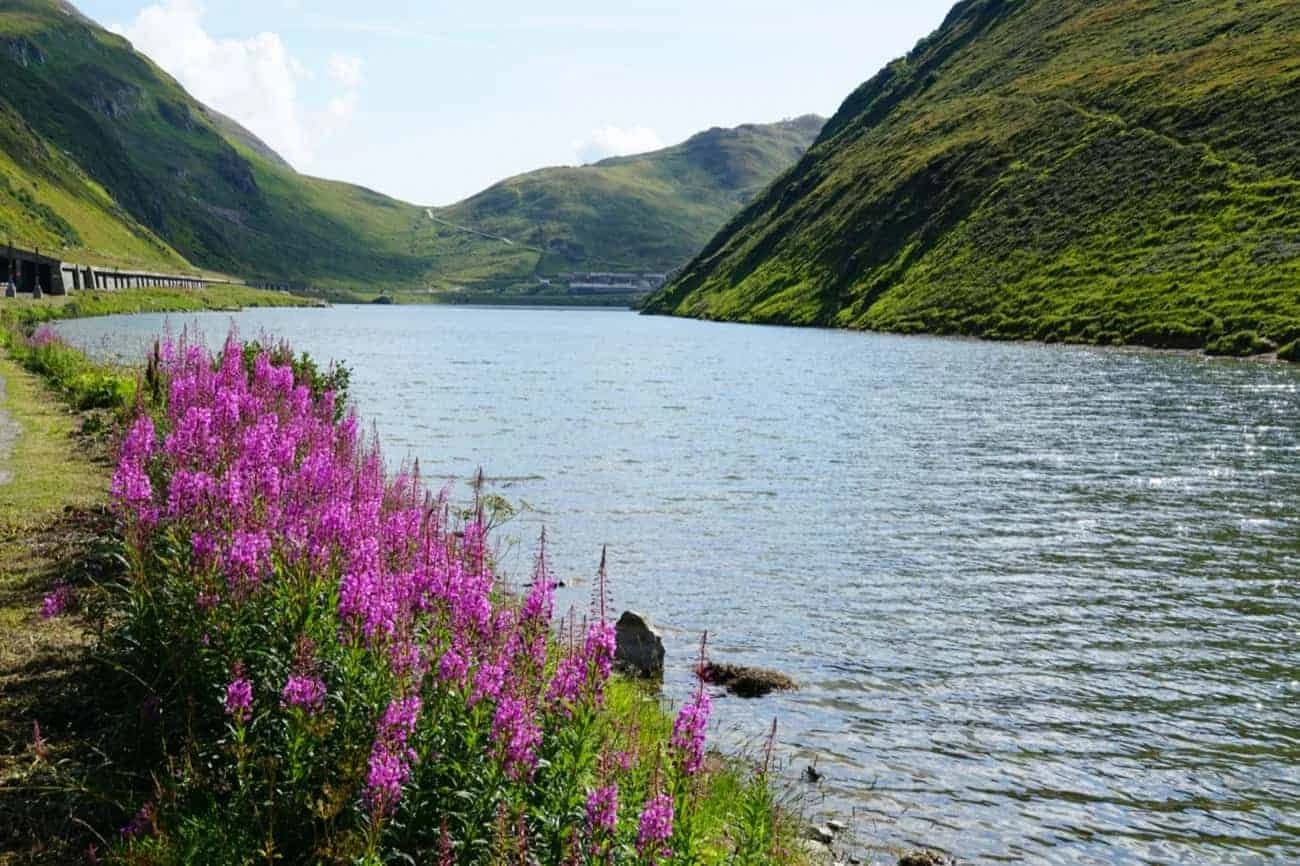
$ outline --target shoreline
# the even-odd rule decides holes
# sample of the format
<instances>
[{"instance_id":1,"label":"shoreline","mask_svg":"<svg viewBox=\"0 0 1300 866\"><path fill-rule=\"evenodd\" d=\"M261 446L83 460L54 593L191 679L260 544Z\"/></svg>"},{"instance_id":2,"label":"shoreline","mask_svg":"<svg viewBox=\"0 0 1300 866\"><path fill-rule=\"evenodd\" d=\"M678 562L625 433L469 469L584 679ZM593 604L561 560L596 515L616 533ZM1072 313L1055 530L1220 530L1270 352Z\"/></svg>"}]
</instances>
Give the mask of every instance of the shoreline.
<instances>
[{"instance_id":1,"label":"shoreline","mask_svg":"<svg viewBox=\"0 0 1300 866\"><path fill-rule=\"evenodd\" d=\"M59 862L75 859L113 834L134 808L122 806L149 796L148 778L125 766L109 767L123 759L96 720L114 715L91 649L102 603L100 579L112 583L125 578L102 551L121 544L108 506L111 444L133 405L141 405L135 394L140 368L87 367L129 384L102 408L73 408L78 392L68 389L65 372L52 367L33 368L30 347L15 355L12 324L0 342L0 412L20 430L12 451L0 454L0 468L13 468L11 479L0 478L0 602L0 680L5 686L0 703L0 815L5 816L5 863L45 862L52 853ZM672 710L634 680L617 677L609 681L609 713L637 729L667 740ZM726 798L762 782L738 755L711 757L704 784L710 832L728 833ZM831 853L802 845L807 829L796 813L772 812L772 829L795 856L787 862L818 866L834 861ZM75 592L68 615L42 619L41 609L65 587ZM109 856L122 853L120 846L105 842Z\"/></svg>"},{"instance_id":2,"label":"shoreline","mask_svg":"<svg viewBox=\"0 0 1300 866\"><path fill-rule=\"evenodd\" d=\"M751 321L683 315L634 307L632 311L643 316L731 325L818 331L851 334L865 334L903 338L914 338L994 344L1025 345L1045 348L1058 347L1124 353L1179 357L1212 361L1230 361L1276 365L1293 364L1300 368L1300 340L1296 343L1298 353L1293 360L1279 356L1286 346L1268 352L1248 355L1210 354L1203 348L1156 347L1139 344L1113 344L1082 341L1047 341L1027 337L1002 339L970 334L918 331L912 332L892 331L819 324L801 324L782 322Z\"/></svg>"}]
</instances>

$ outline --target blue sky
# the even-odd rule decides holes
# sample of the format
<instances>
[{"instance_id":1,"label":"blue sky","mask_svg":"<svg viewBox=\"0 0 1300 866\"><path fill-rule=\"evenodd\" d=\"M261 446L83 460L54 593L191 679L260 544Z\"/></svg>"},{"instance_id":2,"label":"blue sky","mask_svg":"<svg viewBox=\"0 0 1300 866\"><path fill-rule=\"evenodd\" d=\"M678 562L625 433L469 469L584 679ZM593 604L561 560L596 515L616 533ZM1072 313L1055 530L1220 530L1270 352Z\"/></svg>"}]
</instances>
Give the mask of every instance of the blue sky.
<instances>
[{"instance_id":1,"label":"blue sky","mask_svg":"<svg viewBox=\"0 0 1300 866\"><path fill-rule=\"evenodd\" d=\"M938 26L953 1L727 0L640 3L557 0L543 4L502 0L402 2L389 0L79 0L82 12L124 34L201 99L244 123L304 172L363 184L421 204L448 204L517 172L671 144L707 127L773 121L811 112L830 115L853 88Z\"/></svg>"}]
</instances>

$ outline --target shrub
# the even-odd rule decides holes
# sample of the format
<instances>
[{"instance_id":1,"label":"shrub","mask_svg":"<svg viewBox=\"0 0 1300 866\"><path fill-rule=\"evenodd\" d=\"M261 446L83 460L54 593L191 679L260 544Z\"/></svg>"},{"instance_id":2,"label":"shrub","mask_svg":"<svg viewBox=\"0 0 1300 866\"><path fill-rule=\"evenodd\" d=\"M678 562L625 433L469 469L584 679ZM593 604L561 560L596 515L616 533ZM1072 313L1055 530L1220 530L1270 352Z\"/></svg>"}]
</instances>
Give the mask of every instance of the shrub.
<instances>
[{"instance_id":1,"label":"shrub","mask_svg":"<svg viewBox=\"0 0 1300 866\"><path fill-rule=\"evenodd\" d=\"M1130 344L1155 348L1188 349L1199 348L1205 340L1199 328L1180 322L1150 322L1140 326L1128 334L1126 341Z\"/></svg>"},{"instance_id":2,"label":"shrub","mask_svg":"<svg viewBox=\"0 0 1300 866\"><path fill-rule=\"evenodd\" d=\"M1273 349L1273 345L1260 337L1256 332L1243 330L1234 332L1214 340L1208 343L1205 350L1207 354L1223 356L1247 356L1267 352Z\"/></svg>"},{"instance_id":3,"label":"shrub","mask_svg":"<svg viewBox=\"0 0 1300 866\"><path fill-rule=\"evenodd\" d=\"M313 392L314 379L288 350L247 350L231 340L216 358L199 346L163 344L155 352L145 379L161 404L154 415L139 413L127 428L111 488L131 563L104 650L133 683L156 728L151 734L170 768L114 853L133 863L249 861L268 852L287 862L590 863L722 862L731 852L751 863L773 862L777 825L762 772L730 800L711 797L702 761L710 698L701 681L669 732L607 707L614 633L605 616L603 556L593 619L581 627L571 619L554 637L553 588L543 533L528 592L512 595L496 580L483 508L459 518L444 495L430 495L413 471L386 478L378 447L361 439L356 416L340 412L334 391Z\"/></svg>"},{"instance_id":4,"label":"shrub","mask_svg":"<svg viewBox=\"0 0 1300 866\"><path fill-rule=\"evenodd\" d=\"M7 339L11 354L24 367L41 376L79 410L102 409L124 410L134 402L136 391L135 377L93 363L83 353L66 343L47 325L42 325L28 336L20 330L10 329Z\"/></svg>"},{"instance_id":5,"label":"shrub","mask_svg":"<svg viewBox=\"0 0 1300 866\"><path fill-rule=\"evenodd\" d=\"M1300 363L1300 339L1290 343L1278 350L1278 358L1281 360L1296 363Z\"/></svg>"}]
</instances>

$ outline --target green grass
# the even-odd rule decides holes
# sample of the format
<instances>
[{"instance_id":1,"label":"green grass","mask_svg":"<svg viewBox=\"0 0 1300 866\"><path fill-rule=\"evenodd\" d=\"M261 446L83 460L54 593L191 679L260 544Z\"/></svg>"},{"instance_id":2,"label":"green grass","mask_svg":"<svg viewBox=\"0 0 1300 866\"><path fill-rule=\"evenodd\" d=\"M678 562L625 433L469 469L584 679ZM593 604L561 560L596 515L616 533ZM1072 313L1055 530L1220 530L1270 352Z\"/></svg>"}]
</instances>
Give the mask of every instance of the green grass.
<instances>
[{"instance_id":1,"label":"green grass","mask_svg":"<svg viewBox=\"0 0 1300 866\"><path fill-rule=\"evenodd\" d=\"M743 212L647 308L654 312L736 320L975 335L995 339L1030 339L1260 352L1300 337L1300 6L1281 0L1235 3L1199 0L1170 4L1146 0L964 0L941 28L852 94L803 160Z\"/></svg>"},{"instance_id":2,"label":"green grass","mask_svg":"<svg viewBox=\"0 0 1300 866\"><path fill-rule=\"evenodd\" d=\"M0 486L0 524L10 527L28 527L51 520L67 506L89 506L101 500L107 489L106 474L102 466L77 458L82 449L74 447L72 441L81 425L81 417L53 398L37 375L23 369L10 358L0 358L0 376L5 380L4 409L21 430L10 452L0 460L0 467L10 474L12 480Z\"/></svg>"},{"instance_id":3,"label":"green grass","mask_svg":"<svg viewBox=\"0 0 1300 866\"><path fill-rule=\"evenodd\" d=\"M256 307L316 306L320 301L277 291L258 289L240 285L213 284L201 289L189 289L165 287L76 292L63 296L47 296L38 300L27 297L0 299L0 319L28 324L66 318L81 318L119 314L156 312L232 311Z\"/></svg>"},{"instance_id":4,"label":"green grass","mask_svg":"<svg viewBox=\"0 0 1300 866\"><path fill-rule=\"evenodd\" d=\"M91 767L95 762L88 740L78 731L93 730L92 706L77 705L87 686L85 663L88 639L80 623L71 618L43 623L36 615L43 596L59 578L75 578L94 557L95 533L89 530L109 485L104 439L80 433L86 416L71 412L49 392L39 378L0 356L0 375L6 387L0 406L18 430L10 451L0 456L0 469L9 479L0 485L0 864L62 863L82 859L86 839L73 814L92 819L103 807L95 802L102 794L71 787L56 768L72 765ZM49 751L42 760L33 747L33 723L40 723Z\"/></svg>"}]
</instances>

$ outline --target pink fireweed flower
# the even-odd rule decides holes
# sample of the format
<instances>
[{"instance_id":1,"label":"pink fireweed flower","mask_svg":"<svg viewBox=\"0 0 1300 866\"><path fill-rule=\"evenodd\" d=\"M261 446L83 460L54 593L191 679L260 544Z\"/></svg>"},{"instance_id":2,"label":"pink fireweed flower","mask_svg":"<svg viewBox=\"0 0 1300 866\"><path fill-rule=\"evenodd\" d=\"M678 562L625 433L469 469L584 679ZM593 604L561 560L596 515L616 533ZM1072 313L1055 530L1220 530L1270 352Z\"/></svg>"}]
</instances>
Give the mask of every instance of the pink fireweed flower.
<instances>
[{"instance_id":1,"label":"pink fireweed flower","mask_svg":"<svg viewBox=\"0 0 1300 866\"><path fill-rule=\"evenodd\" d=\"M318 677L299 674L291 674L288 678L281 694L282 704L286 707L293 707L301 709L309 715L313 715L322 709L326 692L325 683Z\"/></svg>"},{"instance_id":2,"label":"pink fireweed flower","mask_svg":"<svg viewBox=\"0 0 1300 866\"><path fill-rule=\"evenodd\" d=\"M542 732L525 700L508 695L499 701L493 718L491 736L500 749L502 764L508 776L516 780L530 777L537 764L536 751L541 742Z\"/></svg>"},{"instance_id":3,"label":"pink fireweed flower","mask_svg":"<svg viewBox=\"0 0 1300 866\"><path fill-rule=\"evenodd\" d=\"M463 649L453 645L444 653L438 664L438 678L443 682L458 687L463 686L468 669L468 662Z\"/></svg>"},{"instance_id":4,"label":"pink fireweed flower","mask_svg":"<svg viewBox=\"0 0 1300 866\"><path fill-rule=\"evenodd\" d=\"M667 842L672 836L674 817L674 810L671 798L665 794L659 794L648 801L644 807L640 817L636 847L639 854L653 864L662 858L672 857L672 851Z\"/></svg>"},{"instance_id":5,"label":"pink fireweed flower","mask_svg":"<svg viewBox=\"0 0 1300 866\"><path fill-rule=\"evenodd\" d=\"M153 802L146 802L137 813L121 830L121 834L128 839L133 839L153 832L155 825L156 814Z\"/></svg>"},{"instance_id":6,"label":"pink fireweed flower","mask_svg":"<svg viewBox=\"0 0 1300 866\"><path fill-rule=\"evenodd\" d=\"M614 626L604 621L599 621L592 624L588 631L584 648L586 655L595 666L598 678L602 682L608 680L611 674L613 659L616 647L616 635Z\"/></svg>"},{"instance_id":7,"label":"pink fireweed flower","mask_svg":"<svg viewBox=\"0 0 1300 866\"><path fill-rule=\"evenodd\" d=\"M270 569L271 539L266 532L255 532L237 531L233 535L228 549L225 554L223 564L229 585L233 588L252 588L262 581Z\"/></svg>"},{"instance_id":8,"label":"pink fireweed flower","mask_svg":"<svg viewBox=\"0 0 1300 866\"><path fill-rule=\"evenodd\" d=\"M574 705L588 697L596 707L603 703L603 688L611 673L615 644L614 628L607 623L595 622L589 628L583 646L559 661L547 691L547 699L561 706Z\"/></svg>"},{"instance_id":9,"label":"pink fireweed flower","mask_svg":"<svg viewBox=\"0 0 1300 866\"><path fill-rule=\"evenodd\" d=\"M586 814L588 831L593 834L597 832L612 833L615 829L617 821L618 801L618 784L610 784L590 791L586 801Z\"/></svg>"},{"instance_id":10,"label":"pink fireweed flower","mask_svg":"<svg viewBox=\"0 0 1300 866\"><path fill-rule=\"evenodd\" d=\"M226 687L224 705L226 714L238 724L242 725L250 719L253 695L252 683L244 675L244 670L242 664L236 663L232 670L232 679Z\"/></svg>"},{"instance_id":11,"label":"pink fireweed flower","mask_svg":"<svg viewBox=\"0 0 1300 866\"><path fill-rule=\"evenodd\" d=\"M141 414L130 426L121 446L118 463L111 482L111 495L121 515L135 520L143 528L149 528L158 520L158 510L153 503L153 492L152 483L146 469L157 448L155 429L151 418L146 414Z\"/></svg>"},{"instance_id":12,"label":"pink fireweed flower","mask_svg":"<svg viewBox=\"0 0 1300 866\"><path fill-rule=\"evenodd\" d=\"M671 748L675 751L680 769L687 777L696 774L702 766L707 725L711 710L711 698L701 683L695 695L682 706L674 722L670 742Z\"/></svg>"},{"instance_id":13,"label":"pink fireweed flower","mask_svg":"<svg viewBox=\"0 0 1300 866\"><path fill-rule=\"evenodd\" d=\"M76 599L75 592L71 586L64 581L58 581L51 592L43 597L40 614L43 619L51 619L61 615L74 605Z\"/></svg>"},{"instance_id":14,"label":"pink fireweed flower","mask_svg":"<svg viewBox=\"0 0 1300 866\"><path fill-rule=\"evenodd\" d=\"M393 809L400 798L402 786L408 777L417 755L407 744L419 717L421 702L417 695L391 701L380 721L368 764L366 797L372 808L380 814L386 814Z\"/></svg>"},{"instance_id":15,"label":"pink fireweed flower","mask_svg":"<svg viewBox=\"0 0 1300 866\"><path fill-rule=\"evenodd\" d=\"M366 799L378 814L386 814L392 811L400 799L402 787L408 777L416 755L410 747L398 746L378 739L374 742L368 762L366 786Z\"/></svg>"},{"instance_id":16,"label":"pink fireweed flower","mask_svg":"<svg viewBox=\"0 0 1300 866\"><path fill-rule=\"evenodd\" d=\"M475 675L469 702L470 707L485 699L495 699L499 696L505 680L506 665L503 659L482 662Z\"/></svg>"},{"instance_id":17,"label":"pink fireweed flower","mask_svg":"<svg viewBox=\"0 0 1300 866\"><path fill-rule=\"evenodd\" d=\"M42 324L31 336L28 341L29 345L33 348L44 348L55 343L63 343L62 339L52 327L47 324Z\"/></svg>"}]
</instances>

